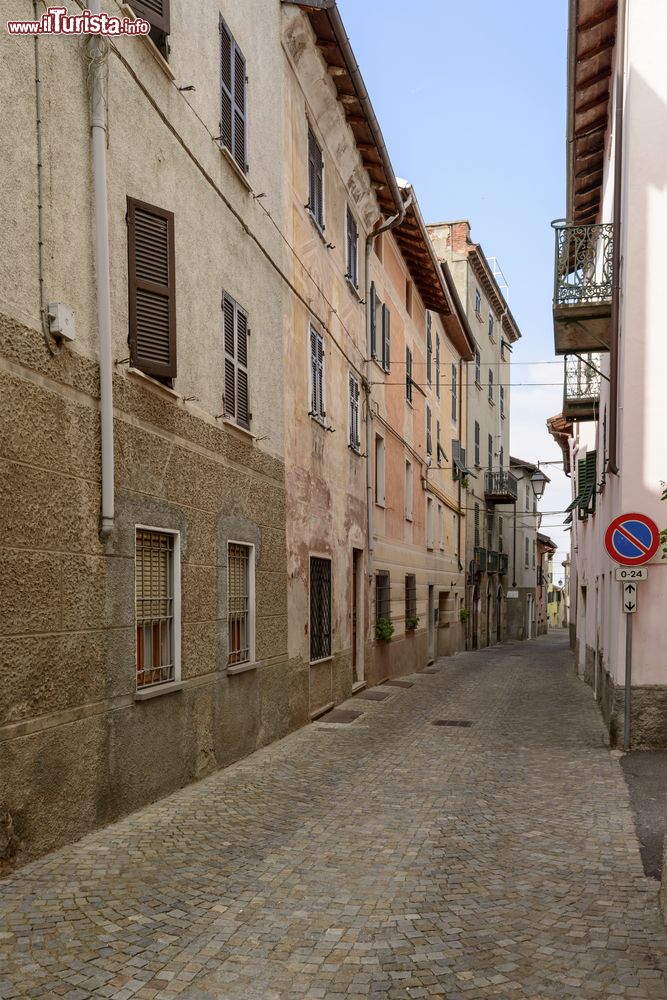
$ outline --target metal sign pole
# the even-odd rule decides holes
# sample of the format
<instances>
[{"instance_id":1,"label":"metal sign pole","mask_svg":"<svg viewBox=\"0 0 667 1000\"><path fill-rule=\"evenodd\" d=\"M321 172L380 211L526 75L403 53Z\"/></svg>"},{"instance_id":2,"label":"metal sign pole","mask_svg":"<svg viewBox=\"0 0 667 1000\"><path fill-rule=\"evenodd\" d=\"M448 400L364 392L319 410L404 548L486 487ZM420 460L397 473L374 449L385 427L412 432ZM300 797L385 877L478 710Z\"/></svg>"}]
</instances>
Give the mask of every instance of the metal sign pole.
<instances>
[{"instance_id":1,"label":"metal sign pole","mask_svg":"<svg viewBox=\"0 0 667 1000\"><path fill-rule=\"evenodd\" d=\"M625 666L625 687L624 710L624 749L627 753L630 748L631 691L632 665L632 640L633 614L626 612L626 643Z\"/></svg>"}]
</instances>

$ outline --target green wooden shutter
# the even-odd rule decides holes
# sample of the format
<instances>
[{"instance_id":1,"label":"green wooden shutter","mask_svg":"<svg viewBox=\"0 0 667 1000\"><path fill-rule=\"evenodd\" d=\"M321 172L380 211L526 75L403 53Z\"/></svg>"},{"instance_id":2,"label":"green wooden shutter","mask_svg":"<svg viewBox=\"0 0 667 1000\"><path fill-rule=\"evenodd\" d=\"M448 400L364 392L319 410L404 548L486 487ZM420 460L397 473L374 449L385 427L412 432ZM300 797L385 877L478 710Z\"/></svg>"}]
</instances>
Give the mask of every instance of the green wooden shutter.
<instances>
[{"instance_id":1,"label":"green wooden shutter","mask_svg":"<svg viewBox=\"0 0 667 1000\"><path fill-rule=\"evenodd\" d=\"M377 354L377 334L376 311L377 297L375 283L372 281L370 289L370 301L369 305L370 311L370 342L371 357L375 358Z\"/></svg>"}]
</instances>

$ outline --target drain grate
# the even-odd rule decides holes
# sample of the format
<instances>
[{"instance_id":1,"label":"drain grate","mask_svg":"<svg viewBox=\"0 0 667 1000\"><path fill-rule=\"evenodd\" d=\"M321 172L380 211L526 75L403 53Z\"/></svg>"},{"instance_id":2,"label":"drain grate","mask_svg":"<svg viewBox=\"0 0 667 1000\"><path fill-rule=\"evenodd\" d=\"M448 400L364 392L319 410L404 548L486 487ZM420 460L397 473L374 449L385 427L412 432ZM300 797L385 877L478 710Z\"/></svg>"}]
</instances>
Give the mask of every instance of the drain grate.
<instances>
[{"instance_id":1,"label":"drain grate","mask_svg":"<svg viewBox=\"0 0 667 1000\"><path fill-rule=\"evenodd\" d=\"M442 726L453 727L468 728L474 725L473 721L465 720L451 720L441 719L439 720L435 720L432 724L436 726Z\"/></svg>"}]
</instances>

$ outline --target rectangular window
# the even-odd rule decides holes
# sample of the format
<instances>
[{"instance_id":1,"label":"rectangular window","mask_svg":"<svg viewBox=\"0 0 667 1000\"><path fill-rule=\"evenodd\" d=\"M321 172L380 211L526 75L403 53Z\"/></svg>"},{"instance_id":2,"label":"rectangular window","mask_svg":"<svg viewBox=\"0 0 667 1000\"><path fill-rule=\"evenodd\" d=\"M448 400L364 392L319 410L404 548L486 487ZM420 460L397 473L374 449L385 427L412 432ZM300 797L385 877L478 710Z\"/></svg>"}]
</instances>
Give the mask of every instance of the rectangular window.
<instances>
[{"instance_id":1,"label":"rectangular window","mask_svg":"<svg viewBox=\"0 0 667 1000\"><path fill-rule=\"evenodd\" d=\"M478 387L481 387L481 356L480 352L477 348L475 351L475 382Z\"/></svg>"},{"instance_id":2,"label":"rectangular window","mask_svg":"<svg viewBox=\"0 0 667 1000\"><path fill-rule=\"evenodd\" d=\"M476 549L480 546L480 508L478 503L475 503L474 508L474 545Z\"/></svg>"},{"instance_id":3,"label":"rectangular window","mask_svg":"<svg viewBox=\"0 0 667 1000\"><path fill-rule=\"evenodd\" d=\"M413 573L405 576L405 619L415 619L417 611L416 584L416 577Z\"/></svg>"},{"instance_id":4,"label":"rectangular window","mask_svg":"<svg viewBox=\"0 0 667 1000\"><path fill-rule=\"evenodd\" d=\"M129 306L129 336L130 364L146 374L165 381L176 377L176 325L174 235L174 213L127 197Z\"/></svg>"},{"instance_id":5,"label":"rectangular window","mask_svg":"<svg viewBox=\"0 0 667 1000\"><path fill-rule=\"evenodd\" d=\"M331 637L332 603L332 582L331 559L310 556L310 621L309 625L310 643L310 661L314 662L331 656L332 648Z\"/></svg>"},{"instance_id":6,"label":"rectangular window","mask_svg":"<svg viewBox=\"0 0 667 1000\"><path fill-rule=\"evenodd\" d=\"M323 339L312 326L310 332L310 370L311 392L311 404L310 415L323 422L326 415L324 390L325 366L325 355Z\"/></svg>"},{"instance_id":7,"label":"rectangular window","mask_svg":"<svg viewBox=\"0 0 667 1000\"><path fill-rule=\"evenodd\" d=\"M432 319L430 311L427 311L427 363L426 367L427 381L429 386L432 385L432 356L433 352L432 337Z\"/></svg>"},{"instance_id":8,"label":"rectangular window","mask_svg":"<svg viewBox=\"0 0 667 1000\"><path fill-rule=\"evenodd\" d=\"M493 370L489 368L488 377L489 380L488 385L488 400L490 404L494 405L494 377Z\"/></svg>"},{"instance_id":9,"label":"rectangular window","mask_svg":"<svg viewBox=\"0 0 667 1000\"><path fill-rule=\"evenodd\" d=\"M359 382L353 374L349 372L349 437L348 439L349 447L358 452L360 449L360 425L359 421L360 401L360 387Z\"/></svg>"},{"instance_id":10,"label":"rectangular window","mask_svg":"<svg viewBox=\"0 0 667 1000\"><path fill-rule=\"evenodd\" d=\"M390 576L389 572L381 571L376 574L376 623L383 619L387 621L391 621L391 591Z\"/></svg>"},{"instance_id":11,"label":"rectangular window","mask_svg":"<svg viewBox=\"0 0 667 1000\"><path fill-rule=\"evenodd\" d=\"M308 133L308 166L309 198L307 207L313 219L319 228L324 231L325 227L324 220L323 164L323 158L321 149L310 127Z\"/></svg>"},{"instance_id":12,"label":"rectangular window","mask_svg":"<svg viewBox=\"0 0 667 1000\"><path fill-rule=\"evenodd\" d=\"M488 550L493 550L494 546L494 513L487 513L486 518L486 546Z\"/></svg>"},{"instance_id":13,"label":"rectangular window","mask_svg":"<svg viewBox=\"0 0 667 1000\"><path fill-rule=\"evenodd\" d=\"M458 410L458 399L457 376L457 369L455 364L451 364L451 369L451 419L455 424L457 420Z\"/></svg>"},{"instance_id":14,"label":"rectangular window","mask_svg":"<svg viewBox=\"0 0 667 1000\"><path fill-rule=\"evenodd\" d=\"M371 358L377 359L377 335L379 325L381 330L381 324L382 304L378 298L375 283L371 281L370 294L370 328L371 350Z\"/></svg>"},{"instance_id":15,"label":"rectangular window","mask_svg":"<svg viewBox=\"0 0 667 1000\"><path fill-rule=\"evenodd\" d=\"M536 543L533 539L532 546L532 568L535 568L536 564Z\"/></svg>"},{"instance_id":16,"label":"rectangular window","mask_svg":"<svg viewBox=\"0 0 667 1000\"><path fill-rule=\"evenodd\" d=\"M475 312L478 318L481 319L481 294L479 289L475 289Z\"/></svg>"},{"instance_id":17,"label":"rectangular window","mask_svg":"<svg viewBox=\"0 0 667 1000\"><path fill-rule=\"evenodd\" d=\"M251 416L249 408L248 361L248 316L232 297L223 292L222 306L223 310L225 377L224 386L224 412L226 418L236 421L239 425L249 429Z\"/></svg>"},{"instance_id":18,"label":"rectangular window","mask_svg":"<svg viewBox=\"0 0 667 1000\"><path fill-rule=\"evenodd\" d=\"M413 472L412 463L406 460L405 467L405 519L412 522L413 516Z\"/></svg>"},{"instance_id":19,"label":"rectangular window","mask_svg":"<svg viewBox=\"0 0 667 1000\"><path fill-rule=\"evenodd\" d=\"M405 295L406 309L409 316L412 316L413 302L413 284L410 279L406 279Z\"/></svg>"},{"instance_id":20,"label":"rectangular window","mask_svg":"<svg viewBox=\"0 0 667 1000\"><path fill-rule=\"evenodd\" d=\"M406 346L406 398L411 404L413 400L413 359L412 350Z\"/></svg>"},{"instance_id":21,"label":"rectangular window","mask_svg":"<svg viewBox=\"0 0 667 1000\"><path fill-rule=\"evenodd\" d=\"M439 503L438 508L438 531L439 547L441 551L444 551L445 545L444 515L444 508Z\"/></svg>"},{"instance_id":22,"label":"rectangular window","mask_svg":"<svg viewBox=\"0 0 667 1000\"><path fill-rule=\"evenodd\" d=\"M346 263L347 269L346 278L353 284L355 288L358 288L358 229L356 221L349 207L347 209L346 236Z\"/></svg>"},{"instance_id":23,"label":"rectangular window","mask_svg":"<svg viewBox=\"0 0 667 1000\"><path fill-rule=\"evenodd\" d=\"M228 648L227 666L233 666L254 662L255 655L254 648L254 547L246 544L230 542L228 546L227 573Z\"/></svg>"},{"instance_id":24,"label":"rectangular window","mask_svg":"<svg viewBox=\"0 0 667 1000\"><path fill-rule=\"evenodd\" d=\"M376 434L375 445L375 497L377 506L385 507L385 444L384 439L380 436Z\"/></svg>"},{"instance_id":25,"label":"rectangular window","mask_svg":"<svg viewBox=\"0 0 667 1000\"><path fill-rule=\"evenodd\" d=\"M439 334L436 334L436 347L435 364L436 386L436 395L439 400L440 398L440 339Z\"/></svg>"},{"instance_id":26,"label":"rectangular window","mask_svg":"<svg viewBox=\"0 0 667 1000\"><path fill-rule=\"evenodd\" d=\"M502 419L505 419L505 391L504 386L500 385L499 388L499 397L500 415Z\"/></svg>"},{"instance_id":27,"label":"rectangular window","mask_svg":"<svg viewBox=\"0 0 667 1000\"><path fill-rule=\"evenodd\" d=\"M136 625L136 682L137 690L169 683L180 679L180 539L178 533L138 526L135 530L135 603Z\"/></svg>"},{"instance_id":28,"label":"rectangular window","mask_svg":"<svg viewBox=\"0 0 667 1000\"><path fill-rule=\"evenodd\" d=\"M170 0L130 0L129 5L137 16L149 22L151 26L149 36L165 59L167 59L169 54L167 40L170 30Z\"/></svg>"},{"instance_id":29,"label":"rectangular window","mask_svg":"<svg viewBox=\"0 0 667 1000\"><path fill-rule=\"evenodd\" d=\"M433 449L432 446L432 412L430 406L426 405L426 450L427 456L431 457Z\"/></svg>"},{"instance_id":30,"label":"rectangular window","mask_svg":"<svg viewBox=\"0 0 667 1000\"><path fill-rule=\"evenodd\" d=\"M504 521L503 517L499 515L498 520L498 551L502 553L504 550Z\"/></svg>"},{"instance_id":31,"label":"rectangular window","mask_svg":"<svg viewBox=\"0 0 667 1000\"><path fill-rule=\"evenodd\" d=\"M385 372L389 372L391 360L390 355L390 311L384 303L382 306L382 366Z\"/></svg>"},{"instance_id":32,"label":"rectangular window","mask_svg":"<svg viewBox=\"0 0 667 1000\"><path fill-rule=\"evenodd\" d=\"M436 461L438 465L440 465L441 459L441 455L444 456L444 452L441 446L441 432L440 422L439 418L436 422Z\"/></svg>"},{"instance_id":33,"label":"rectangular window","mask_svg":"<svg viewBox=\"0 0 667 1000\"><path fill-rule=\"evenodd\" d=\"M433 500L429 496L427 499L426 524L426 545L428 549L433 549L433 544L434 519L433 504Z\"/></svg>"},{"instance_id":34,"label":"rectangular window","mask_svg":"<svg viewBox=\"0 0 667 1000\"><path fill-rule=\"evenodd\" d=\"M488 335L491 340L494 340L494 333L495 321L493 313L490 310L488 320Z\"/></svg>"},{"instance_id":35,"label":"rectangular window","mask_svg":"<svg viewBox=\"0 0 667 1000\"><path fill-rule=\"evenodd\" d=\"M500 471L503 471L504 467L504 447L501 446L499 453L499 467Z\"/></svg>"},{"instance_id":36,"label":"rectangular window","mask_svg":"<svg viewBox=\"0 0 667 1000\"><path fill-rule=\"evenodd\" d=\"M493 437L490 433L488 436L488 456L487 454L488 462L488 470L492 472L493 466Z\"/></svg>"},{"instance_id":37,"label":"rectangular window","mask_svg":"<svg viewBox=\"0 0 667 1000\"><path fill-rule=\"evenodd\" d=\"M221 120L219 141L231 154L242 171L247 172L247 133L246 84L246 60L221 16L220 17L219 25L221 44ZM156 0L150 0L150 6L154 6Z\"/></svg>"},{"instance_id":38,"label":"rectangular window","mask_svg":"<svg viewBox=\"0 0 667 1000\"><path fill-rule=\"evenodd\" d=\"M525 568L529 568L530 562L530 543L528 538L525 538Z\"/></svg>"},{"instance_id":39,"label":"rectangular window","mask_svg":"<svg viewBox=\"0 0 667 1000\"><path fill-rule=\"evenodd\" d=\"M474 426L474 462L475 466L480 467L480 426L478 421L475 421Z\"/></svg>"}]
</instances>

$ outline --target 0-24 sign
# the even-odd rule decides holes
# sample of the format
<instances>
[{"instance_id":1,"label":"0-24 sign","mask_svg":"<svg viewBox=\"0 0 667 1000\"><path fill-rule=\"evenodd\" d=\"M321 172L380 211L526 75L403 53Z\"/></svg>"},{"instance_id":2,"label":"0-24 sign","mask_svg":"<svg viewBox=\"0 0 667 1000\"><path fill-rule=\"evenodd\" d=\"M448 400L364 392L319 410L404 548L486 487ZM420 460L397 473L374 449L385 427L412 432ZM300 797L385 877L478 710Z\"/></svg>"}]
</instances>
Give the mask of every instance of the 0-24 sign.
<instances>
[{"instance_id":1,"label":"0-24 sign","mask_svg":"<svg viewBox=\"0 0 667 1000\"><path fill-rule=\"evenodd\" d=\"M640 567L617 567L615 571L615 580L621 582L630 582L643 581L648 578L648 569L645 565Z\"/></svg>"}]
</instances>

